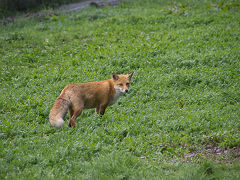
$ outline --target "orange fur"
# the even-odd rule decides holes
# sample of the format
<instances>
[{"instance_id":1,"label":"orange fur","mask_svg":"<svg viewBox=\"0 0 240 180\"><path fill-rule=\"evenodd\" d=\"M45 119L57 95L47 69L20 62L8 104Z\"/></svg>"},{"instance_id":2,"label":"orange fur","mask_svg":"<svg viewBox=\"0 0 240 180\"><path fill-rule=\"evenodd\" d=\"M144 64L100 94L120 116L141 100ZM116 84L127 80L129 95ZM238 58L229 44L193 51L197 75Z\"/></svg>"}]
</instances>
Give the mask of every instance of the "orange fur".
<instances>
[{"instance_id":1,"label":"orange fur","mask_svg":"<svg viewBox=\"0 0 240 180\"><path fill-rule=\"evenodd\" d=\"M62 127L64 123L63 119L66 114L68 109L69 115L69 127L76 127L75 121L78 116L82 113L83 109L96 108L96 113L103 115L107 106L114 104L121 95L127 92L129 87L131 78L133 74L133 72L127 75L121 75L113 74L111 79L97 82L79 83L73 83L66 86L62 91L60 95L55 102L50 112L49 117L51 125L52 125L58 128Z\"/></svg>"}]
</instances>

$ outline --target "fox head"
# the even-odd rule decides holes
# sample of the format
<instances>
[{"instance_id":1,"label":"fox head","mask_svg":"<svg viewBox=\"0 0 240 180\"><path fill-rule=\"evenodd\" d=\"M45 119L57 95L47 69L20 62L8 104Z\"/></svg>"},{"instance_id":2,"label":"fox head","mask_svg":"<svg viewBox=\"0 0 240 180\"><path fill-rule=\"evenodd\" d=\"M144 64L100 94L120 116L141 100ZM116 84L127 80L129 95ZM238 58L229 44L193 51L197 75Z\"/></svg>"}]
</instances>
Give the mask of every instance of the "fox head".
<instances>
[{"instance_id":1,"label":"fox head","mask_svg":"<svg viewBox=\"0 0 240 180\"><path fill-rule=\"evenodd\" d=\"M130 84L131 78L134 72L132 72L126 75L119 75L114 73L112 74L112 78L114 83L114 87L117 92L123 93L123 94L128 92Z\"/></svg>"}]
</instances>

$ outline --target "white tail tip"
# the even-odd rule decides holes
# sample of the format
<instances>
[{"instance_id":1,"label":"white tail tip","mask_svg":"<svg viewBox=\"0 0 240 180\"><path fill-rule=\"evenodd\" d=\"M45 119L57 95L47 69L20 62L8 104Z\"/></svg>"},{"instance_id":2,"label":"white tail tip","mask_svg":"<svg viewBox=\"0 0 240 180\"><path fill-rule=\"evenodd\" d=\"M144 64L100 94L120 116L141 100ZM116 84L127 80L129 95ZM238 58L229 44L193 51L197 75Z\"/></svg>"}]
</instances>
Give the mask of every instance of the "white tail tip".
<instances>
[{"instance_id":1,"label":"white tail tip","mask_svg":"<svg viewBox=\"0 0 240 180\"><path fill-rule=\"evenodd\" d=\"M50 124L55 127L58 128L62 128L64 124L64 120L61 118L58 119L53 121L52 119L50 122Z\"/></svg>"}]
</instances>

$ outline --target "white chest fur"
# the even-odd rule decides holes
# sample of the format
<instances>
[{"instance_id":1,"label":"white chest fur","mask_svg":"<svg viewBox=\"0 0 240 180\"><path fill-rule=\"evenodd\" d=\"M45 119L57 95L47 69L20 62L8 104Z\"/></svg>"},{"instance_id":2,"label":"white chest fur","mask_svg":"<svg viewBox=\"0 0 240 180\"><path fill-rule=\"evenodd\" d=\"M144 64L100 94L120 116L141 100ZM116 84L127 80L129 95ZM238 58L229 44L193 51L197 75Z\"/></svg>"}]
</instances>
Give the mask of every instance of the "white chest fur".
<instances>
[{"instance_id":1,"label":"white chest fur","mask_svg":"<svg viewBox=\"0 0 240 180\"><path fill-rule=\"evenodd\" d=\"M110 105L113 105L115 102L116 104L116 102L120 96L124 94L120 88L116 87L114 87L116 91L116 93L113 99L110 103Z\"/></svg>"}]
</instances>

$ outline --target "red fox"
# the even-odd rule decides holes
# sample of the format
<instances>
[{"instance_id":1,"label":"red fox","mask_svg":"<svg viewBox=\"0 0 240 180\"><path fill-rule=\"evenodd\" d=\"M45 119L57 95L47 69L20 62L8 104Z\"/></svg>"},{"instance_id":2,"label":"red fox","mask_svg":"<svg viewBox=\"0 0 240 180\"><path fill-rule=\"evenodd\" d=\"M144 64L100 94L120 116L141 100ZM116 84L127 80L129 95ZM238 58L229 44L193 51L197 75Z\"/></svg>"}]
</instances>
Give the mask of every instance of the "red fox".
<instances>
[{"instance_id":1,"label":"red fox","mask_svg":"<svg viewBox=\"0 0 240 180\"><path fill-rule=\"evenodd\" d=\"M64 125L64 118L68 109L69 115L69 127L76 127L75 121L78 116L82 113L83 109L96 108L96 113L103 115L107 106L113 105L121 95L127 93L130 85L131 78L134 72L132 72L126 75L120 75L113 73L112 75L112 79L97 82L79 83L73 83L68 85L64 88L59 96L55 102L49 114L50 124L55 127L60 128Z\"/></svg>"}]
</instances>

